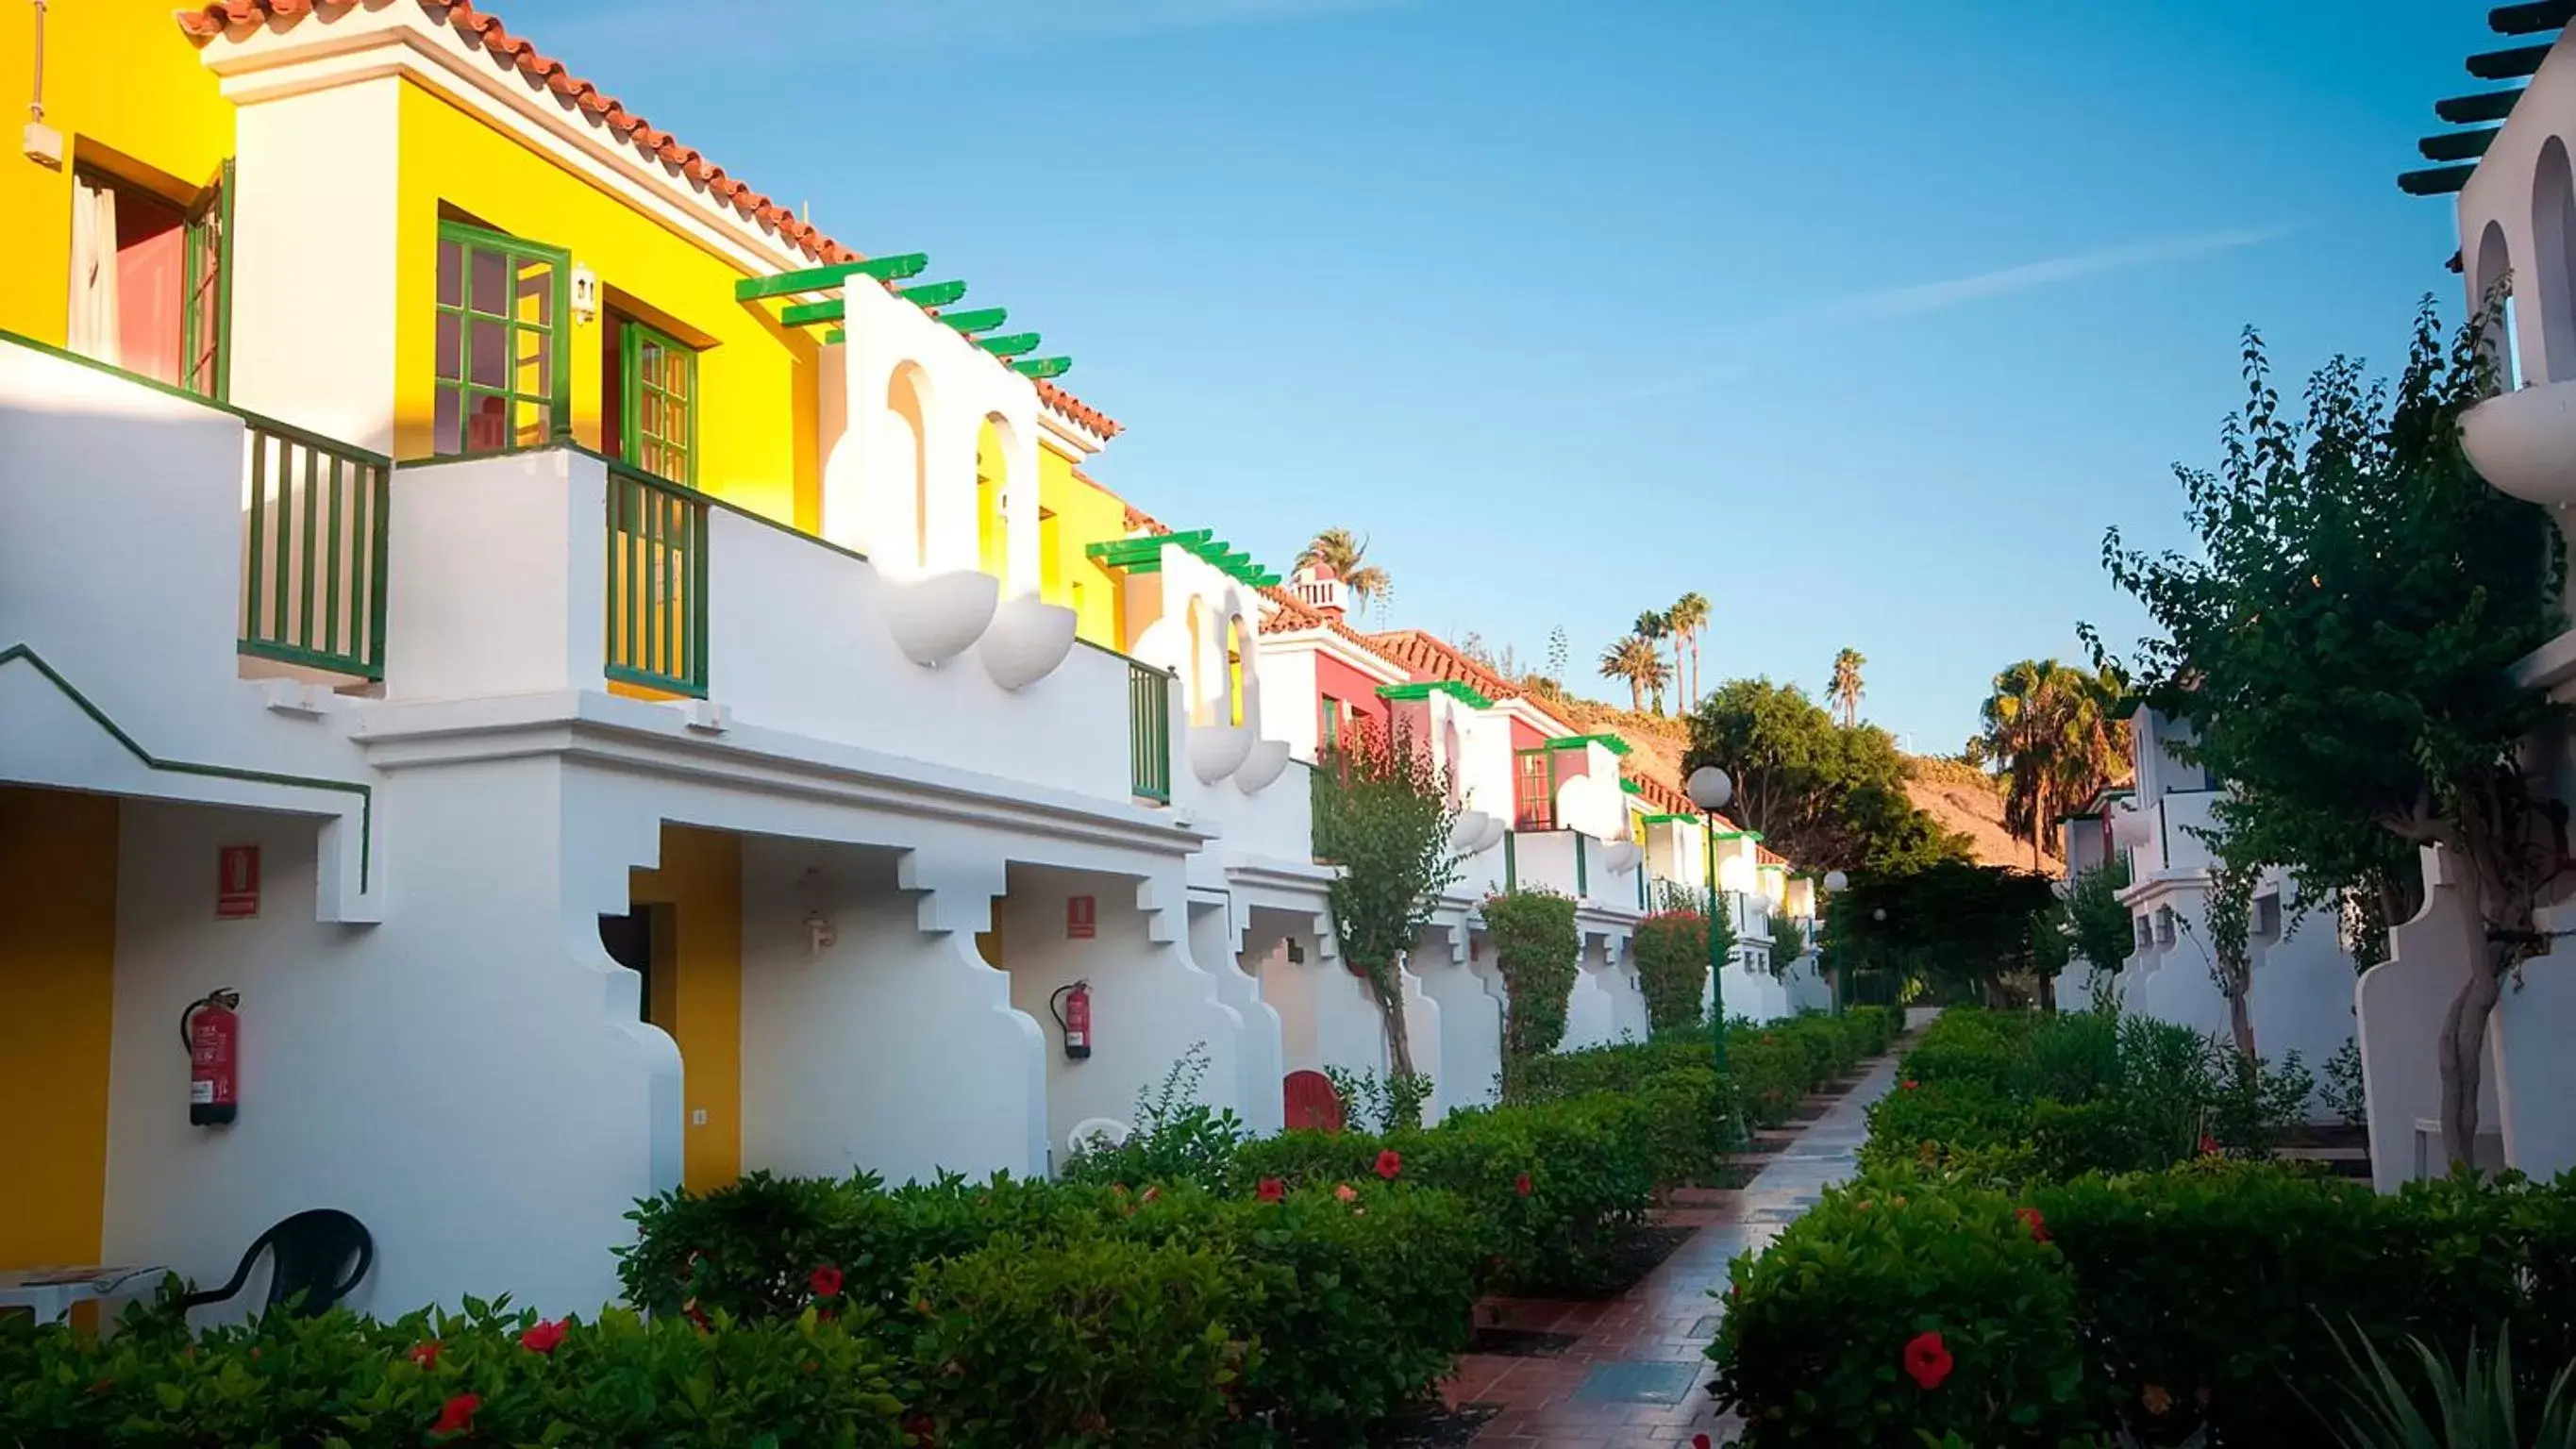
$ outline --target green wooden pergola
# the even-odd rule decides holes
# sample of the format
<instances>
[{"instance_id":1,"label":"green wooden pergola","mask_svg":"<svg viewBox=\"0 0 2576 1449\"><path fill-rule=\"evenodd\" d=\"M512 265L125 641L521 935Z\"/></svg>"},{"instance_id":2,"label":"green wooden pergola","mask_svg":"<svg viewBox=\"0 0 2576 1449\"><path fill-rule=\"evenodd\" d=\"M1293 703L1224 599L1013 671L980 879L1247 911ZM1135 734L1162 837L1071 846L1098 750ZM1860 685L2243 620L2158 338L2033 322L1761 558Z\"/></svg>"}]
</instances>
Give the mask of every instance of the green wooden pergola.
<instances>
[{"instance_id":1,"label":"green wooden pergola","mask_svg":"<svg viewBox=\"0 0 2576 1449\"><path fill-rule=\"evenodd\" d=\"M846 299L844 288L853 277L889 285L917 277L928 267L928 254L914 251L736 281L737 301L753 303L771 299L788 299L777 315L780 324L792 328L823 326L826 345L845 341ZM895 288L894 295L919 307L1025 377L1050 380L1071 370L1070 356L1034 357L1042 336L1037 332L998 333L1009 314L1001 306L964 311L948 310L963 299L969 286L960 279Z\"/></svg>"},{"instance_id":2,"label":"green wooden pergola","mask_svg":"<svg viewBox=\"0 0 2576 1449\"><path fill-rule=\"evenodd\" d=\"M2420 138L2417 149L2424 159L2442 164L2399 174L2396 184L2411 196L2454 195L2464 186L2524 91L2518 86L2478 92L2436 101L2434 109L2439 119L2461 128ZM2490 82L2524 81L2537 72L2555 44L2556 33L2576 19L2576 0L2530 0L2496 7L2488 13L2489 26L2496 34L2526 43L2468 56L2464 66L2472 77ZM2455 254L2449 266L2460 271L2462 259Z\"/></svg>"},{"instance_id":3,"label":"green wooden pergola","mask_svg":"<svg viewBox=\"0 0 2576 1449\"><path fill-rule=\"evenodd\" d=\"M1230 544L1215 538L1210 528L1093 543L1086 547L1086 554L1106 567L1136 573L1161 572L1165 546L1177 546L1251 587L1274 586L1281 582L1281 576L1254 563L1249 552L1233 550Z\"/></svg>"}]
</instances>

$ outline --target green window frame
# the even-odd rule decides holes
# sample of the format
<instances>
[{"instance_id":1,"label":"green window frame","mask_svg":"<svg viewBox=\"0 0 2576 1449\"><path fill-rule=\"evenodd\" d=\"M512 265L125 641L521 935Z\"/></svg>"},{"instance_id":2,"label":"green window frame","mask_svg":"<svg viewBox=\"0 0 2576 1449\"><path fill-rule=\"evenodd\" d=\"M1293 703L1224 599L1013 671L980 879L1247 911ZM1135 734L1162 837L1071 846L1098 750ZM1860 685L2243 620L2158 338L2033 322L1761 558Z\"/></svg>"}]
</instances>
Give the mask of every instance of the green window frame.
<instances>
[{"instance_id":1,"label":"green window frame","mask_svg":"<svg viewBox=\"0 0 2576 1449\"><path fill-rule=\"evenodd\" d=\"M1341 739L1343 704L1338 698L1327 695L1320 698L1320 739L1323 747L1329 749L1338 747Z\"/></svg>"},{"instance_id":2,"label":"green window frame","mask_svg":"<svg viewBox=\"0 0 2576 1449\"><path fill-rule=\"evenodd\" d=\"M185 340L180 385L188 391L219 402L229 401L229 336L231 316L232 246L235 161L224 160L214 190L189 209L185 234L185 255L183 335Z\"/></svg>"},{"instance_id":3,"label":"green window frame","mask_svg":"<svg viewBox=\"0 0 2576 1449\"><path fill-rule=\"evenodd\" d=\"M544 445L570 437L569 256L567 250L444 219L438 229L432 456L468 456Z\"/></svg>"},{"instance_id":4,"label":"green window frame","mask_svg":"<svg viewBox=\"0 0 2576 1449\"><path fill-rule=\"evenodd\" d=\"M696 350L647 324L625 319L621 334L620 456L634 467L684 485L695 485L697 404Z\"/></svg>"}]
</instances>

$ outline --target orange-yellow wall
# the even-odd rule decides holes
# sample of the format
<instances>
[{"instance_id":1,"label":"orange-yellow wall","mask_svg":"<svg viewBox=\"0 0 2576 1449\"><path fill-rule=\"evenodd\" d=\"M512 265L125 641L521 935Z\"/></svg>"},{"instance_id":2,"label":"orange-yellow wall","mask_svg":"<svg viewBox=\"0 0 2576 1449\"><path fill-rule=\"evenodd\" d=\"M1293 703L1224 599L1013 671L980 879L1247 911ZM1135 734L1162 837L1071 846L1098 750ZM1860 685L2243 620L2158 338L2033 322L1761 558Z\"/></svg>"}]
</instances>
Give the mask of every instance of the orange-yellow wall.
<instances>
[{"instance_id":1,"label":"orange-yellow wall","mask_svg":"<svg viewBox=\"0 0 2576 1449\"><path fill-rule=\"evenodd\" d=\"M650 1014L677 1042L682 1056L689 1125L685 1128L684 1181L694 1191L720 1186L739 1177L741 1154L741 1013L742 869L739 837L728 833L665 825L659 869L633 872L630 887L633 904L669 907L655 919L656 973ZM701 1110L708 1115L702 1126L694 1119Z\"/></svg>"},{"instance_id":2,"label":"orange-yellow wall","mask_svg":"<svg viewBox=\"0 0 2576 1449\"><path fill-rule=\"evenodd\" d=\"M1085 553L1089 543L1116 541L1126 535L1124 501L1076 472L1071 461L1047 446L1037 449L1040 463L1040 505L1054 517L1041 527L1041 591L1047 602L1077 608L1077 634L1093 643L1120 650L1127 648L1121 575L1103 567Z\"/></svg>"},{"instance_id":3,"label":"orange-yellow wall","mask_svg":"<svg viewBox=\"0 0 2576 1449\"><path fill-rule=\"evenodd\" d=\"M428 455L433 386L437 233L442 202L496 230L569 250L575 265L591 267L606 291L633 299L641 316L699 346L696 487L753 511L812 531L820 526L815 340L786 330L761 305L736 301L733 290L744 271L415 82L404 82L400 113L401 207L396 323L397 373L395 456L402 459ZM600 436L603 313L570 331L572 426L578 442L614 454L618 440Z\"/></svg>"},{"instance_id":4,"label":"orange-yellow wall","mask_svg":"<svg viewBox=\"0 0 2576 1449\"><path fill-rule=\"evenodd\" d=\"M72 161L92 162L180 199L213 182L234 148L233 106L218 95L216 79L175 23L167 0L53 0L45 22L44 120L66 137L66 166L57 170L27 158L19 144L35 68L36 10L25 0L0 5L0 168L0 328L59 346L65 341L68 313Z\"/></svg>"},{"instance_id":5,"label":"orange-yellow wall","mask_svg":"<svg viewBox=\"0 0 2576 1449\"><path fill-rule=\"evenodd\" d=\"M0 787L0 1108L9 1118L0 1140L0 1267L97 1262L101 1247L112 1011L118 830L118 803L101 796Z\"/></svg>"}]
</instances>

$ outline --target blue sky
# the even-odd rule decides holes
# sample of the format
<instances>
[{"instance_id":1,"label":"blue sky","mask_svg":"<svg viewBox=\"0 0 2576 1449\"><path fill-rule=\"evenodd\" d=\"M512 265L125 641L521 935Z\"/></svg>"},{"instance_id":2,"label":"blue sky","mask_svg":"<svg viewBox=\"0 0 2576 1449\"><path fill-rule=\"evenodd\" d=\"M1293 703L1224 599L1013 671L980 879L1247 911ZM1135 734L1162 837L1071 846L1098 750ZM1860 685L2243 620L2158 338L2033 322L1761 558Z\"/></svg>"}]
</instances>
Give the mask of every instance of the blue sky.
<instances>
[{"instance_id":1,"label":"blue sky","mask_svg":"<svg viewBox=\"0 0 2576 1449\"><path fill-rule=\"evenodd\" d=\"M1278 568L1322 525L1357 528L1397 581L1390 622L1512 645L1535 668L1553 626L1569 631L1579 689L1624 697L1589 665L1638 613L1697 587L1715 604L1703 671L1821 684L1839 646L1868 656L1866 714L1927 752L1957 749L1996 670L2019 657L2074 654L2078 619L2125 641L2141 624L2098 567L2106 524L2155 545L2180 541L2173 461L2206 462L2238 384L2237 329L2257 323L2294 376L2338 350L2392 365L2419 294L2458 312L2450 206L2395 190L2437 98L2475 89L2462 57L2502 45L2468 0L2158 0L2153 4L1914 0L780 0L721 10L700 0L511 0L511 24L663 126L866 252L916 250L1079 360L1066 384L1130 426L1094 471L1174 527L1208 526Z\"/></svg>"}]
</instances>

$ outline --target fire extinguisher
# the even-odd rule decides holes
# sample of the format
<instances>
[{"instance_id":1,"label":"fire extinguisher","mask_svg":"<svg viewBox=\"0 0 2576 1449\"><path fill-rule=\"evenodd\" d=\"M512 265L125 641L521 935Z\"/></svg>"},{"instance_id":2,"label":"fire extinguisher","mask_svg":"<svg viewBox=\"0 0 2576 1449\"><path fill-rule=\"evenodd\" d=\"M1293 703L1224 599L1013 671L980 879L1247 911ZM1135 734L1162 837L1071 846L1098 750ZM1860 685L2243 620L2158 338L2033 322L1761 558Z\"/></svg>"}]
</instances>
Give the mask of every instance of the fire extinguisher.
<instances>
[{"instance_id":1,"label":"fire extinguisher","mask_svg":"<svg viewBox=\"0 0 2576 1449\"><path fill-rule=\"evenodd\" d=\"M230 1125L237 1116L239 1025L239 992L223 987L188 1005L182 1012L182 1037L191 1059L189 1119L192 1126Z\"/></svg>"},{"instance_id":2,"label":"fire extinguisher","mask_svg":"<svg viewBox=\"0 0 2576 1449\"><path fill-rule=\"evenodd\" d=\"M1091 1055L1091 999L1086 979L1058 989L1050 998L1050 1009L1062 1031L1064 1055L1071 1060L1085 1060Z\"/></svg>"}]
</instances>

